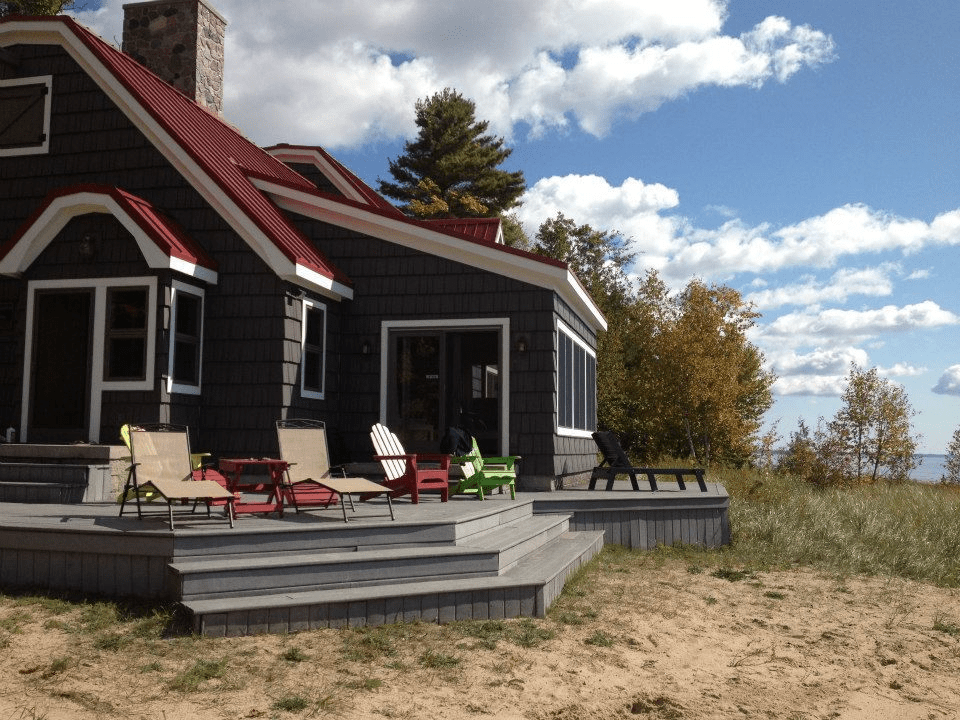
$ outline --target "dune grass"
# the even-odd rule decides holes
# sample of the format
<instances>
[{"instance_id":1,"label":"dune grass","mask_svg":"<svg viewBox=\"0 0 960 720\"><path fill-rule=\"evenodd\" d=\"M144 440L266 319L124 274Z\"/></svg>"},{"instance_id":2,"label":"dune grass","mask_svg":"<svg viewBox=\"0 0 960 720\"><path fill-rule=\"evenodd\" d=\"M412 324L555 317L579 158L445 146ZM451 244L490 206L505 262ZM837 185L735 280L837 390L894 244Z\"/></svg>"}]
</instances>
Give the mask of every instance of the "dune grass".
<instances>
[{"instance_id":1,"label":"dune grass","mask_svg":"<svg viewBox=\"0 0 960 720\"><path fill-rule=\"evenodd\" d=\"M732 546L718 553L718 557L751 568L809 566L844 573L900 577L946 587L960 587L960 491L950 486L914 483L880 484L856 487L818 488L784 476L750 470L724 470L712 473L714 479L722 483L731 495L730 516Z\"/></svg>"}]
</instances>

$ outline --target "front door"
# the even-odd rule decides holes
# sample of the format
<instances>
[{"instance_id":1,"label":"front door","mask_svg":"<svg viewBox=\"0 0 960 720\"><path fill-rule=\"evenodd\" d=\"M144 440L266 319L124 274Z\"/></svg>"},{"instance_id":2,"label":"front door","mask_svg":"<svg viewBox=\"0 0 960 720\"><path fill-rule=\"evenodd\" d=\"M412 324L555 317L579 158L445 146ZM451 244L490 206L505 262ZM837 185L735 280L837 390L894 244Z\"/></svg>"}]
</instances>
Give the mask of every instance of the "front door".
<instances>
[{"instance_id":1,"label":"front door","mask_svg":"<svg viewBox=\"0 0 960 720\"><path fill-rule=\"evenodd\" d=\"M30 382L29 438L33 442L66 442L85 441L88 437L90 386L91 328L93 293L88 290L70 290L66 291L38 291L35 296L34 309L33 343Z\"/></svg>"},{"instance_id":2,"label":"front door","mask_svg":"<svg viewBox=\"0 0 960 720\"><path fill-rule=\"evenodd\" d=\"M500 452L500 418L501 414L500 369L500 332L495 330L428 330L392 331L389 341L386 424L398 435L408 452L438 452L441 440L450 426L464 427L476 437L483 453L496 455Z\"/></svg>"}]
</instances>

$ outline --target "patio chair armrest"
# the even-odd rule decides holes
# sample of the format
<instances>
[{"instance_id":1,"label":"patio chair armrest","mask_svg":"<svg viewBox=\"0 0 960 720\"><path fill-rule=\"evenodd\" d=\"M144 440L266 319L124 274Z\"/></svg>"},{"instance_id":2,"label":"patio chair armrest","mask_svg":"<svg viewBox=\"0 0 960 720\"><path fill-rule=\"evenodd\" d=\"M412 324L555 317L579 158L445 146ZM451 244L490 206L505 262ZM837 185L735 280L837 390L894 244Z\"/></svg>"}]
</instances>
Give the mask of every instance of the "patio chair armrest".
<instances>
[{"instance_id":1,"label":"patio chair armrest","mask_svg":"<svg viewBox=\"0 0 960 720\"><path fill-rule=\"evenodd\" d=\"M439 469L448 469L451 461L451 457L449 454L435 453L417 453L416 458L418 463L422 463L424 462L439 465Z\"/></svg>"}]
</instances>

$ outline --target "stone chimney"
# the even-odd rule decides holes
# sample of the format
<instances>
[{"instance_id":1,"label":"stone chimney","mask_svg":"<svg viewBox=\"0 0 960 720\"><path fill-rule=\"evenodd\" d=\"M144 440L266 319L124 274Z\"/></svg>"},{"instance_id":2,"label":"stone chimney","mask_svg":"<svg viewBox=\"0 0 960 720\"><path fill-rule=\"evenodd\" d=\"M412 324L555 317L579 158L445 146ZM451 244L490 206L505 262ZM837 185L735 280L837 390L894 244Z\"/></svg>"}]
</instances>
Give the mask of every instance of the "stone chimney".
<instances>
[{"instance_id":1,"label":"stone chimney","mask_svg":"<svg viewBox=\"0 0 960 720\"><path fill-rule=\"evenodd\" d=\"M218 114L222 112L223 93L224 39L226 20L205 0L151 0L123 5L124 17L122 50L160 77L200 104Z\"/></svg>"}]
</instances>

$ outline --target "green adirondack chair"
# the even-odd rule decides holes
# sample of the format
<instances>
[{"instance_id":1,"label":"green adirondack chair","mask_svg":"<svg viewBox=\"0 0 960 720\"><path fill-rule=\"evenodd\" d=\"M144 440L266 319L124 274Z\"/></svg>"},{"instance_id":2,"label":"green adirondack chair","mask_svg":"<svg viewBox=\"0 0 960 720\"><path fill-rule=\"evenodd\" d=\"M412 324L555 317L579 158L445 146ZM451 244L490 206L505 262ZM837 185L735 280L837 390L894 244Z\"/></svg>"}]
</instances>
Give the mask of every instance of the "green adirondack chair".
<instances>
[{"instance_id":1,"label":"green adirondack chair","mask_svg":"<svg viewBox=\"0 0 960 720\"><path fill-rule=\"evenodd\" d=\"M451 462L461 465L464 477L450 492L454 494L475 494L480 501L495 489L499 489L502 495L504 485L509 487L511 500L516 498L515 484L518 456L492 457L485 458L481 455L475 437L472 443L472 451L466 455L451 457Z\"/></svg>"}]
</instances>

